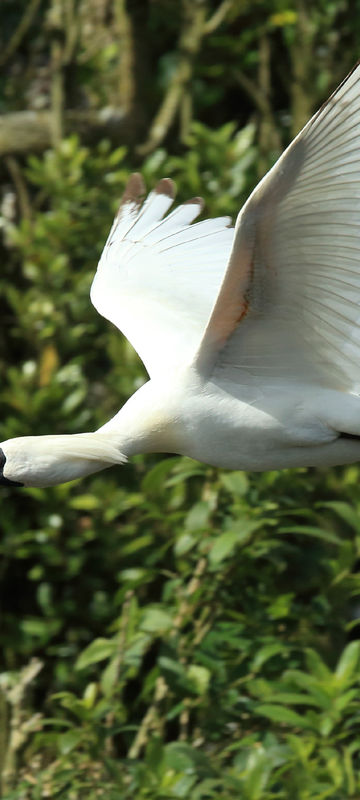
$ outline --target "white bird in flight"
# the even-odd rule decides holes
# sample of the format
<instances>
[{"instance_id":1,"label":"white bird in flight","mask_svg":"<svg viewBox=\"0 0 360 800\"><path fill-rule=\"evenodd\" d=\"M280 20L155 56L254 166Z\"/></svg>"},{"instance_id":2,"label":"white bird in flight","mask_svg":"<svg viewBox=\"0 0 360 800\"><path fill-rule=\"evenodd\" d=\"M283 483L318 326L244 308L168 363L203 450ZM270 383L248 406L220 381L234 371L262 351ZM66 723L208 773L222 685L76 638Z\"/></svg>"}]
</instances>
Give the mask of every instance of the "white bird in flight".
<instances>
[{"instance_id":1,"label":"white bird in flight","mask_svg":"<svg viewBox=\"0 0 360 800\"><path fill-rule=\"evenodd\" d=\"M68 481L126 461L133 454L151 452L175 452L219 467L260 471L288 467L346 464L360 460L360 65L356 66L321 109L315 114L251 194L232 229L226 217L191 223L203 208L199 197L189 201L165 216L175 197L171 180L163 178L141 206L143 187L140 175L131 176L103 252L91 289L91 299L96 309L126 335L142 359L150 377L114 417L96 432L68 435L32 436L7 440L0 444L0 483L44 487Z\"/></svg>"}]
</instances>

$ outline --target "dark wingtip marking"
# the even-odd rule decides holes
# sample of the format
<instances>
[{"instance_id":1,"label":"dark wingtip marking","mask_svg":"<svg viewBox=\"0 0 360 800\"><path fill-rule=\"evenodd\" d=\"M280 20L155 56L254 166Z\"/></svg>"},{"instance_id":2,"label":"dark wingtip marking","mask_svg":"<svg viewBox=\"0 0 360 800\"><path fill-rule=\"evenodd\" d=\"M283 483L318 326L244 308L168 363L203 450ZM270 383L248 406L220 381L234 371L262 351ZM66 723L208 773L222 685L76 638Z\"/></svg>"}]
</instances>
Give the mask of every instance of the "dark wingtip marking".
<instances>
[{"instance_id":1,"label":"dark wingtip marking","mask_svg":"<svg viewBox=\"0 0 360 800\"><path fill-rule=\"evenodd\" d=\"M162 178L158 183L154 190L156 193L165 195L174 200L176 193L176 187L174 182L169 178Z\"/></svg>"},{"instance_id":2,"label":"dark wingtip marking","mask_svg":"<svg viewBox=\"0 0 360 800\"><path fill-rule=\"evenodd\" d=\"M197 197L190 198L189 200L185 201L184 205L192 204L194 205L198 205L200 210L199 213L203 210L205 204L203 198L201 197L195 196Z\"/></svg>"},{"instance_id":3,"label":"dark wingtip marking","mask_svg":"<svg viewBox=\"0 0 360 800\"><path fill-rule=\"evenodd\" d=\"M133 173L130 177L125 188L121 201L119 209L120 210L124 204L130 203L134 203L140 206L145 192L145 185L142 177L140 173Z\"/></svg>"}]
</instances>

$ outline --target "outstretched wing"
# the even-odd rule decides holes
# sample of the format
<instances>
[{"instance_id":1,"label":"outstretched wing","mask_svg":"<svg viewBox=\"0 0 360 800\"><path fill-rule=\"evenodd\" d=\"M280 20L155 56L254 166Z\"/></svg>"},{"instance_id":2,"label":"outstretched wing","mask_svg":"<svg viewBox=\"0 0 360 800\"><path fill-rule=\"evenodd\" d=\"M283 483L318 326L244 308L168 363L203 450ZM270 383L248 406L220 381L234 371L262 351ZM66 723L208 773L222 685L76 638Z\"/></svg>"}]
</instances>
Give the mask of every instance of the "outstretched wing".
<instances>
[{"instance_id":1,"label":"outstretched wing","mask_svg":"<svg viewBox=\"0 0 360 800\"><path fill-rule=\"evenodd\" d=\"M190 224L203 208L201 199L195 198L180 206L164 218L173 201L174 190L172 181L163 178L141 206L143 184L140 176L135 174L130 179L101 257L91 290L91 299L98 312L117 326L128 338L140 356L151 376L191 361L199 345L208 318L219 290L229 256L234 232L229 226L230 218L221 218Z\"/></svg>"},{"instance_id":2,"label":"outstretched wing","mask_svg":"<svg viewBox=\"0 0 360 800\"><path fill-rule=\"evenodd\" d=\"M234 242L224 280L206 330L198 355L198 362L203 368L231 381L240 382L250 375L263 381L280 377L311 380L328 386L360 392L360 68L358 64L328 101L309 122L254 191L240 213L236 224Z\"/></svg>"}]
</instances>

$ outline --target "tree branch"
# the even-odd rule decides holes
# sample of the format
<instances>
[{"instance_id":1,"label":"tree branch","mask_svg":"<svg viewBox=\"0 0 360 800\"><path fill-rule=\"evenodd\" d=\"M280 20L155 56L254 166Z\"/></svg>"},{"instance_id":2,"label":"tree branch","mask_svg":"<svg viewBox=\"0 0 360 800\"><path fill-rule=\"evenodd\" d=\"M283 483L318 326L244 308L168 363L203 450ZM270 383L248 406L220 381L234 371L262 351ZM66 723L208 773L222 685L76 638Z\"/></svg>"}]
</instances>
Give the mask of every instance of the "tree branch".
<instances>
[{"instance_id":1,"label":"tree branch","mask_svg":"<svg viewBox=\"0 0 360 800\"><path fill-rule=\"evenodd\" d=\"M18 753L21 748L28 737L28 733L35 729L39 722L40 715L35 715L27 719L24 712L23 703L28 686L36 677L42 668L42 664L39 660L34 658L20 672L17 683L11 687L3 687L5 697L8 703L10 711L8 726L8 738L6 750L3 759L3 763L1 791L5 794L12 788L14 788L14 782L16 775L16 765Z\"/></svg>"},{"instance_id":2,"label":"tree branch","mask_svg":"<svg viewBox=\"0 0 360 800\"><path fill-rule=\"evenodd\" d=\"M277 154L281 152L282 148L281 140L274 117L271 101L271 70L270 61L271 53L269 40L265 32L263 32L259 41L259 61L257 81L254 81L241 71L236 69L234 76L238 82L247 93L256 107L259 113L258 122L258 138L260 154L258 161L258 176L260 179L269 167L269 153L272 151Z\"/></svg>"},{"instance_id":3,"label":"tree branch","mask_svg":"<svg viewBox=\"0 0 360 800\"><path fill-rule=\"evenodd\" d=\"M208 35L214 32L218 28L225 18L227 14L233 7L233 0L223 0L219 7L210 18L206 23L204 27L204 34Z\"/></svg>"},{"instance_id":4,"label":"tree branch","mask_svg":"<svg viewBox=\"0 0 360 800\"><path fill-rule=\"evenodd\" d=\"M22 218L31 219L31 204L25 181L24 180L17 160L12 156L5 157L5 162L14 184L16 191L18 200L18 204Z\"/></svg>"},{"instance_id":5,"label":"tree branch","mask_svg":"<svg viewBox=\"0 0 360 800\"><path fill-rule=\"evenodd\" d=\"M297 21L296 28L296 34L293 45L290 51L292 66L292 78L290 86L291 96L292 122L292 136L295 136L311 116L313 108L313 93L310 91L311 87L311 78L313 71L313 48L315 29L311 17L311 5L307 4L306 0L296 0Z\"/></svg>"},{"instance_id":6,"label":"tree branch","mask_svg":"<svg viewBox=\"0 0 360 800\"><path fill-rule=\"evenodd\" d=\"M52 145L52 113L49 109L43 111L23 111L0 115L0 156L26 154L30 152L40 152ZM91 143L105 137L115 144L123 143L130 144L134 141L134 124L131 117L119 108L105 108L98 110L70 110L64 112L64 134L77 133L83 141Z\"/></svg>"},{"instance_id":7,"label":"tree branch","mask_svg":"<svg viewBox=\"0 0 360 800\"><path fill-rule=\"evenodd\" d=\"M63 121L64 99L64 86L63 63L63 48L61 43L57 37L54 37L51 47L51 100L52 122L52 143L54 147L58 147L63 137Z\"/></svg>"},{"instance_id":8,"label":"tree branch","mask_svg":"<svg viewBox=\"0 0 360 800\"><path fill-rule=\"evenodd\" d=\"M120 101L125 110L129 113L133 110L136 92L135 79L135 63L134 42L132 20L126 9L125 0L114 0L115 27L121 53L119 61L118 72L117 90L115 100Z\"/></svg>"},{"instance_id":9,"label":"tree branch","mask_svg":"<svg viewBox=\"0 0 360 800\"><path fill-rule=\"evenodd\" d=\"M79 36L79 16L76 12L76 0L64 0L64 4L63 13L64 17L65 39L63 51L63 64L67 65L73 60Z\"/></svg>"},{"instance_id":10,"label":"tree branch","mask_svg":"<svg viewBox=\"0 0 360 800\"><path fill-rule=\"evenodd\" d=\"M250 78L244 73L240 70L236 69L233 74L236 80L239 84L246 92L260 113L266 112L267 108L267 99L256 82Z\"/></svg>"}]
</instances>

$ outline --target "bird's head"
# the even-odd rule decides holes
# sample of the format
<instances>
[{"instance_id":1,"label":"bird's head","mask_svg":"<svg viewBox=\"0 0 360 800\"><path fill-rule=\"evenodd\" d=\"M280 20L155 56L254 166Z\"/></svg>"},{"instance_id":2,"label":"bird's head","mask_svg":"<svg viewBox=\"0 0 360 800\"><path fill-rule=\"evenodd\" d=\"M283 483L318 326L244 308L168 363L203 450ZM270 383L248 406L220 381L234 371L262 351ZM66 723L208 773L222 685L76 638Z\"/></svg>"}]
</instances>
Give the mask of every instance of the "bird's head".
<instances>
[{"instance_id":1,"label":"bird's head","mask_svg":"<svg viewBox=\"0 0 360 800\"><path fill-rule=\"evenodd\" d=\"M0 485L19 487L46 487L56 485L93 473L117 463L124 463L126 458L109 439L109 437L98 433L40 436L29 436L10 439L0 443Z\"/></svg>"},{"instance_id":2,"label":"bird's head","mask_svg":"<svg viewBox=\"0 0 360 800\"><path fill-rule=\"evenodd\" d=\"M17 472L16 465L16 459L10 457L10 470L9 467L9 460L6 456L1 446L0 449L0 485L13 486L20 487L24 486L24 483L7 477L9 473ZM6 470L6 476L5 473L5 468Z\"/></svg>"}]
</instances>

